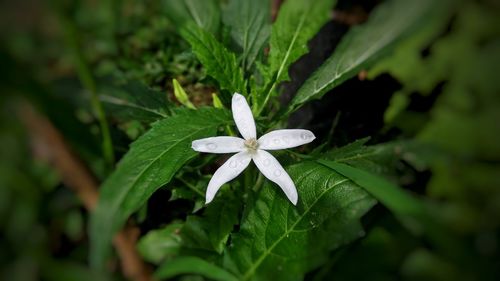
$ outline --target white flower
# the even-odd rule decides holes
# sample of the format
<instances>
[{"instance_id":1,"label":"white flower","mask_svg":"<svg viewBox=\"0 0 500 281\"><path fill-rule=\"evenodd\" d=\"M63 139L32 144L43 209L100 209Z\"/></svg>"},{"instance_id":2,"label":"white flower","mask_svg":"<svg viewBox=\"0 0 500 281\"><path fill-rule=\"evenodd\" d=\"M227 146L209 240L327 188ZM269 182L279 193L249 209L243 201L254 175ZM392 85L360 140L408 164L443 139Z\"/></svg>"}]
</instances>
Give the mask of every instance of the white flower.
<instances>
[{"instance_id":1,"label":"white flower","mask_svg":"<svg viewBox=\"0 0 500 281\"><path fill-rule=\"evenodd\" d=\"M253 160L255 164L265 177L277 184L281 188L292 203L296 205L298 198L296 188L292 180L277 160L267 150L276 150L290 148L302 145L312 141L316 138L311 131L300 129L286 129L269 132L256 140L256 127L250 107L242 95L235 93L232 99L232 111L234 120L239 131L243 138L227 136L215 137L211 137L193 141L192 144L192 149L199 152L214 153L237 153L230 158L215 172L208 185L206 193L206 204L210 203L222 185L230 181L239 175L249 164Z\"/></svg>"}]
</instances>

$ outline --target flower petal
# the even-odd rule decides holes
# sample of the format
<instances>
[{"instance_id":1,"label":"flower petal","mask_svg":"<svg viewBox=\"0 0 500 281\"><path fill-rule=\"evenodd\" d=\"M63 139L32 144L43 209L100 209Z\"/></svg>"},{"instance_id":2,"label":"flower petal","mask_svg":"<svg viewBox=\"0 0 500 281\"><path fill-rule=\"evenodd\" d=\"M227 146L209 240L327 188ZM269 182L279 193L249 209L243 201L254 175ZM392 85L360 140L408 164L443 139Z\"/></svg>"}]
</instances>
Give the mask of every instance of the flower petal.
<instances>
[{"instance_id":1,"label":"flower petal","mask_svg":"<svg viewBox=\"0 0 500 281\"><path fill-rule=\"evenodd\" d=\"M272 131L260 137L258 141L260 149L269 150L276 150L290 148L298 146L312 142L315 138L314 134L311 131L302 129L284 129L282 130L278 130Z\"/></svg>"},{"instance_id":2,"label":"flower petal","mask_svg":"<svg viewBox=\"0 0 500 281\"><path fill-rule=\"evenodd\" d=\"M214 153L231 153L240 152L244 150L244 140L240 138L227 136L222 136L220 137L212 137L196 140L192 142L192 149L199 152Z\"/></svg>"},{"instance_id":3,"label":"flower petal","mask_svg":"<svg viewBox=\"0 0 500 281\"><path fill-rule=\"evenodd\" d=\"M206 204L210 203L222 185L230 181L239 175L249 164L251 160L251 156L246 152L240 152L234 155L230 158L215 172L210 181L206 193Z\"/></svg>"},{"instance_id":4,"label":"flower petal","mask_svg":"<svg viewBox=\"0 0 500 281\"><path fill-rule=\"evenodd\" d=\"M252 157L256 165L265 177L277 184L284 192L290 201L295 205L297 204L298 196L295 185L290 177L277 160L276 158L266 151L259 149Z\"/></svg>"},{"instance_id":5,"label":"flower petal","mask_svg":"<svg viewBox=\"0 0 500 281\"><path fill-rule=\"evenodd\" d=\"M244 96L234 92L232 99L232 110L233 118L240 133L245 139L256 138L256 128L252 112Z\"/></svg>"}]
</instances>

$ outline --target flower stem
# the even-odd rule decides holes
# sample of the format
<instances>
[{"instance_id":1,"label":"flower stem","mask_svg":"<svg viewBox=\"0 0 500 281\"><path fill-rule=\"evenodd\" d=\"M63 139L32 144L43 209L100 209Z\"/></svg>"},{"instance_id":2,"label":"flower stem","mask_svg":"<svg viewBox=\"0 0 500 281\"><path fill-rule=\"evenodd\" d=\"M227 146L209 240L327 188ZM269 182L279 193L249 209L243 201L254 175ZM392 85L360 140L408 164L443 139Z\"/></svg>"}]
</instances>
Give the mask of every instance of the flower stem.
<instances>
[{"instance_id":1,"label":"flower stem","mask_svg":"<svg viewBox=\"0 0 500 281\"><path fill-rule=\"evenodd\" d=\"M257 181L254 187L254 191L256 191L257 192L261 187L263 183L264 178L262 173L259 173L257 180Z\"/></svg>"}]
</instances>

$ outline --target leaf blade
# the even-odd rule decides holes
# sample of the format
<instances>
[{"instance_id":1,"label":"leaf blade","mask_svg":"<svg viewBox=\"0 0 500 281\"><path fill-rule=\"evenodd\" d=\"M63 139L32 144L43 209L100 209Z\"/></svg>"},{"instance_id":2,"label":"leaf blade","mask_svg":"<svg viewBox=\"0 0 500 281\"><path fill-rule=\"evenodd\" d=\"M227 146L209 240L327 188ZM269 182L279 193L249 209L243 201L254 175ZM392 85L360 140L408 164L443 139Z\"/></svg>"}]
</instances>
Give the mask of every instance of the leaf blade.
<instances>
[{"instance_id":1,"label":"leaf blade","mask_svg":"<svg viewBox=\"0 0 500 281\"><path fill-rule=\"evenodd\" d=\"M267 103L271 95L273 95L278 84L289 79L288 73L288 69L293 62L308 52L307 43L329 19L329 11L335 3L335 0L325 0L315 1L314 6L308 0L288 0L281 6L280 11L276 20L272 27L270 42L270 49L268 61L268 67L262 67L265 84L263 93L259 99L259 107L256 112L259 114Z\"/></svg>"},{"instance_id":2,"label":"leaf blade","mask_svg":"<svg viewBox=\"0 0 500 281\"><path fill-rule=\"evenodd\" d=\"M102 266L110 250L110 244L112 236L125 222L129 215L136 211L156 190L170 181L176 171L182 167L185 163L197 154L190 148L192 140L214 135L217 128L224 124L228 124L231 120L228 112L206 108L195 111L185 109L178 112L179 114L155 123L149 131L132 144L129 151L120 162L115 170L102 185L98 204L92 215L90 225L91 247L90 259L92 266L98 268Z\"/></svg>"},{"instance_id":3,"label":"leaf blade","mask_svg":"<svg viewBox=\"0 0 500 281\"><path fill-rule=\"evenodd\" d=\"M237 61L235 54L226 49L213 35L194 25L189 25L182 29L181 30L181 34L186 41L188 41L197 57L206 69L208 75L209 75L216 79L221 89L226 90L232 93L236 92L246 94L246 89L242 71Z\"/></svg>"},{"instance_id":4,"label":"leaf blade","mask_svg":"<svg viewBox=\"0 0 500 281\"><path fill-rule=\"evenodd\" d=\"M248 70L253 64L269 37L270 33L270 0L257 0L252 2L244 0L232 0L229 4L227 10L223 19L227 26L231 27L231 35L233 39L242 49L243 70Z\"/></svg>"},{"instance_id":5,"label":"leaf blade","mask_svg":"<svg viewBox=\"0 0 500 281\"><path fill-rule=\"evenodd\" d=\"M314 162L305 162L289 168L289 174L294 180L300 195L298 204L296 208L290 204L277 187L268 182L261 190L256 200L250 206L241 224L240 232L232 237L233 245L229 250L225 258L226 266L239 274L242 280L270 278L278 280L300 280L306 272L314 268L323 262L329 251L358 237L362 231L358 219L376 203L366 192L343 177Z\"/></svg>"},{"instance_id":6,"label":"leaf blade","mask_svg":"<svg viewBox=\"0 0 500 281\"><path fill-rule=\"evenodd\" d=\"M154 274L157 279L167 279L178 275L185 274L198 274L203 276L214 280L225 281L236 281L238 280L235 276L223 269L198 257L184 256L186 257L180 257L170 261L161 266Z\"/></svg>"},{"instance_id":7,"label":"leaf blade","mask_svg":"<svg viewBox=\"0 0 500 281\"><path fill-rule=\"evenodd\" d=\"M383 204L395 213L401 215L421 216L427 214L425 207L417 199L412 197L411 195L395 185L378 176L373 175L370 173L342 163L320 159L316 161L340 173L349 178L365 189Z\"/></svg>"},{"instance_id":8,"label":"leaf blade","mask_svg":"<svg viewBox=\"0 0 500 281\"><path fill-rule=\"evenodd\" d=\"M376 9L365 24L352 28L349 32L343 39L330 58L309 78L306 81L298 91L289 108L289 112L294 110L304 103L310 100L319 98L334 87L357 74L362 69L368 67L379 58L392 50L395 45L411 33L425 24L426 16L433 11L433 2L429 0L421 1L416 0L406 1L400 1L392 0L381 4Z\"/></svg>"},{"instance_id":9,"label":"leaf blade","mask_svg":"<svg viewBox=\"0 0 500 281\"><path fill-rule=\"evenodd\" d=\"M109 84L103 84L100 88L99 93L99 97L105 108L108 113L123 121L139 120L141 121L150 123L161 119L167 117L167 112L169 105L166 96L162 96L161 92L153 91L142 84L137 82L130 82L126 84L118 86L109 86Z\"/></svg>"},{"instance_id":10,"label":"leaf blade","mask_svg":"<svg viewBox=\"0 0 500 281\"><path fill-rule=\"evenodd\" d=\"M213 0L163 0L163 5L164 11L167 17L176 25L181 27L187 24L194 24L213 34L216 34L220 25L220 10L217 1Z\"/></svg>"}]
</instances>

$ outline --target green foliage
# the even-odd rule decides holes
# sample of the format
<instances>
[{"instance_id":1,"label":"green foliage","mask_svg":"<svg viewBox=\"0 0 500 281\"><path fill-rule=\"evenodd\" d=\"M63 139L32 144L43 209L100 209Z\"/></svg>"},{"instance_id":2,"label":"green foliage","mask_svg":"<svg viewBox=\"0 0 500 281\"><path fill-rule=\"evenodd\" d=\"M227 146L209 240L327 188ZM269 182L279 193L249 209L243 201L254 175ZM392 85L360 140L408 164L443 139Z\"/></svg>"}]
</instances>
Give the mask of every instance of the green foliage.
<instances>
[{"instance_id":1,"label":"green foliage","mask_svg":"<svg viewBox=\"0 0 500 281\"><path fill-rule=\"evenodd\" d=\"M158 264L165 260L167 260L177 255L181 246L181 238L179 233L183 225L182 223L172 223L160 229L150 231L139 240L137 246L138 250L142 257L149 262Z\"/></svg>"},{"instance_id":2,"label":"green foliage","mask_svg":"<svg viewBox=\"0 0 500 281\"><path fill-rule=\"evenodd\" d=\"M267 67L261 67L265 87L255 102L259 105L254 111L257 115L261 112L271 96L276 94L276 88L279 83L289 80L288 69L292 63L308 52L307 43L319 30L328 21L329 11L336 1L332 0L320 0L311 5L310 1L304 0L289 0L284 3L280 9L277 19L273 25L270 40L270 49Z\"/></svg>"},{"instance_id":3,"label":"green foliage","mask_svg":"<svg viewBox=\"0 0 500 281\"><path fill-rule=\"evenodd\" d=\"M202 216L188 216L181 232L182 232L183 246L190 249L204 250L209 251L214 251L220 254L224 251L228 238L234 227L238 222L239 204L236 204L237 200L234 196L229 196L227 195L217 199L206 208Z\"/></svg>"},{"instance_id":4,"label":"green foliage","mask_svg":"<svg viewBox=\"0 0 500 281\"><path fill-rule=\"evenodd\" d=\"M195 24L199 27L213 34L217 33L220 25L220 12L217 0L162 0L163 10L169 19L177 26L183 26L189 24Z\"/></svg>"},{"instance_id":5,"label":"green foliage","mask_svg":"<svg viewBox=\"0 0 500 281\"><path fill-rule=\"evenodd\" d=\"M43 266L41 274L45 280L58 281L72 280L79 281L93 280L98 281L105 281L109 280L104 275L97 272L91 270L84 265L76 263L68 262L48 261Z\"/></svg>"},{"instance_id":6,"label":"green foliage","mask_svg":"<svg viewBox=\"0 0 500 281\"><path fill-rule=\"evenodd\" d=\"M466 3L462 5L455 4L453 10L448 10L444 17L435 19L434 23L416 37L412 37L399 47L395 55L380 62L372 71L372 76L387 72L397 78L404 86L398 94L408 100L411 93L427 96L442 82L446 82L438 99L430 114L430 121L419 128L418 139L429 145L436 146L444 150L446 154L432 156L422 155L420 147L415 151L434 172L428 187L428 194L433 197L455 199L446 208L445 215L452 226L468 233L479 227L489 228L496 224L482 222L485 215L495 222L500 214L495 205L500 195L497 191L498 181L495 175L499 165L489 160L500 158L499 144L500 139L495 128L498 121L499 89L493 74L499 72L498 39L498 11L473 3ZM416 118L424 119L429 117L416 117L407 111L405 105L397 108L387 108L394 113L392 119L386 121L406 131L416 131L407 124L411 124L407 121ZM431 39L446 26L445 18L456 15L448 33L429 46ZM420 51L424 48L429 48L429 55L423 58ZM407 68L401 65L411 65Z\"/></svg>"},{"instance_id":7,"label":"green foliage","mask_svg":"<svg viewBox=\"0 0 500 281\"><path fill-rule=\"evenodd\" d=\"M301 280L305 273L317 267L325 262L329 252L363 235L363 231L359 223L359 218L369 210L375 202L367 193L344 177L318 164L311 162L306 162L291 167L288 171L295 183L299 193L299 202L296 208L289 204L276 187L270 184L265 184L247 209L241 223L240 231L232 237L232 243L225 259L225 264L239 275L242 280L263 280L271 278L277 280Z\"/></svg>"},{"instance_id":8,"label":"green foliage","mask_svg":"<svg viewBox=\"0 0 500 281\"><path fill-rule=\"evenodd\" d=\"M189 98L186 93L182 87L176 79L173 79L172 83L173 83L174 90L174 94L177 100L178 101L183 105L191 109L195 109L194 105L190 102Z\"/></svg>"},{"instance_id":9,"label":"green foliage","mask_svg":"<svg viewBox=\"0 0 500 281\"><path fill-rule=\"evenodd\" d=\"M369 141L369 138L364 138L353 142L342 147L336 148L314 156L318 158L332 160L336 162L344 163L361 168L368 171L378 174L382 174L386 176L393 176L394 172L394 166L397 166L400 159L406 157L400 152L404 150L405 144L398 142L392 142L376 145L369 146L365 144Z\"/></svg>"},{"instance_id":10,"label":"green foliage","mask_svg":"<svg viewBox=\"0 0 500 281\"><path fill-rule=\"evenodd\" d=\"M429 95L439 81L443 79L445 75L441 66L429 64L430 60L423 59L421 51L428 47L434 39L444 32L453 14L461 1L452 2L448 1L444 1L433 7L437 11L427 17L427 22L425 26L419 30L412 36L402 41L394 50L392 55L384 58L375 65L369 70L368 77L372 79L383 73L389 73L394 77L401 81L405 81L404 87L393 95L391 101L391 105L387 108L384 119L387 123L393 122L397 123L397 118L401 112L409 105L409 97L414 91L424 95Z\"/></svg>"},{"instance_id":11,"label":"green foliage","mask_svg":"<svg viewBox=\"0 0 500 281\"><path fill-rule=\"evenodd\" d=\"M174 277L178 275L185 274L198 274L205 277L209 278L213 280L224 281L234 281L239 280L228 272L221 268L200 258L196 257L185 256L173 260L161 266L160 267L155 274L156 278L162 279Z\"/></svg>"},{"instance_id":12,"label":"green foliage","mask_svg":"<svg viewBox=\"0 0 500 281\"><path fill-rule=\"evenodd\" d=\"M270 10L271 4L269 0L258 0L254 1L236 0L231 0L224 14L224 22L231 30L231 36L233 39L241 49L241 58L244 71L245 70L249 70L253 65L259 55L262 51L264 45L268 39L270 34Z\"/></svg>"},{"instance_id":13,"label":"green foliage","mask_svg":"<svg viewBox=\"0 0 500 281\"><path fill-rule=\"evenodd\" d=\"M216 79L221 89L226 90L232 93L236 92L244 94L247 92L243 75L243 73L237 62L235 54L231 52L220 43L216 39L213 35L194 25L189 25L181 30L181 34L185 40L189 42L194 52L205 68L207 74Z\"/></svg>"},{"instance_id":14,"label":"green foliage","mask_svg":"<svg viewBox=\"0 0 500 281\"><path fill-rule=\"evenodd\" d=\"M471 3L463 7L459 13L452 33L435 44L430 63L443 66L442 77L446 77L447 83L430 114L432 120L419 132L418 139L436 145L449 153L449 157L430 162L434 175L428 187L429 195L433 197L455 199L448 207L455 210L448 213L447 216L454 226L468 233L479 227L488 229L495 228L498 224L485 221L498 221L500 214L497 201L500 196L497 187L499 183L497 173L499 166L497 161L500 157L500 137L497 133L500 100L498 94L500 90L493 75L499 70L500 57L498 51L500 44L498 40L499 30L489 25L498 23L498 14ZM452 57L460 56L461 60L460 66ZM478 69L482 70L480 75Z\"/></svg>"},{"instance_id":15,"label":"green foliage","mask_svg":"<svg viewBox=\"0 0 500 281\"><path fill-rule=\"evenodd\" d=\"M131 145L129 152L123 157L114 173L110 175L101 188L98 206L92 216L90 233L92 242L91 261L94 266L101 267L108 255L112 237L125 222L129 215L138 210L156 190L170 181L175 173L189 160L197 154L190 148L192 140L214 135L218 127L228 123L230 119L227 113L219 110L209 109L201 109L197 111L187 110L180 111L175 115L154 123L150 131L145 134Z\"/></svg>"},{"instance_id":16,"label":"green foliage","mask_svg":"<svg viewBox=\"0 0 500 281\"><path fill-rule=\"evenodd\" d=\"M143 121L141 122L151 123L166 117L167 115L168 104L166 98L162 93L148 89L139 83L129 83L119 87L115 87L107 85L100 88L100 94L99 96L108 114L123 121Z\"/></svg>"},{"instance_id":17,"label":"green foliage","mask_svg":"<svg viewBox=\"0 0 500 281\"><path fill-rule=\"evenodd\" d=\"M11 15L26 15L26 6L13 1L0 12L12 26L0 29L2 67L0 75L0 137L0 280L120 280L126 278L111 250L113 235L126 224L138 229L134 248L152 270L154 280L447 280L497 280L498 272L500 136L499 132L500 14L496 1L389 0L359 5L367 1L344 1L332 11L337 1L204 0L112 1L55 1L52 5L32 4L28 18ZM291 205L279 188L250 165L240 176L223 185L212 203L205 204L205 190L212 176L228 156L197 154L191 148L191 140L218 135L236 135L229 111L232 93L242 92L251 103L259 134L298 123L312 130L317 138L310 145L274 153L299 189L298 206ZM92 212L85 209L71 181L75 171L57 170L60 153L67 150L100 181L98 207ZM36 106L56 126L56 133L41 126L31 132L24 129L26 101ZM308 80L301 72L311 73L307 52L311 42L334 52ZM290 80L289 70L297 62L297 81L307 80L303 85L281 86ZM286 119L307 102L319 98L332 89L330 96ZM295 96L290 104L283 104L283 97ZM62 138L68 148L51 143ZM351 26L366 14L367 21ZM331 28L321 28L331 19ZM41 137L49 131L48 143ZM340 147L345 142L368 136ZM360 79L351 79L363 70ZM329 46L340 38L338 46ZM120 161L112 161L113 152ZM349 80L341 89L336 87Z\"/></svg>"},{"instance_id":18,"label":"green foliage","mask_svg":"<svg viewBox=\"0 0 500 281\"><path fill-rule=\"evenodd\" d=\"M427 19L435 10L434 1L422 0L400 1L392 0L382 4L373 11L368 21L362 25L352 28L337 47L332 55L302 86L298 91L289 108L291 112L307 101L319 98L330 90L346 80L356 75L360 71L369 67L380 57L390 52L396 44L416 29L421 28L427 24Z\"/></svg>"},{"instance_id":19,"label":"green foliage","mask_svg":"<svg viewBox=\"0 0 500 281\"><path fill-rule=\"evenodd\" d=\"M348 165L332 161L322 160L318 160L319 163L324 165L347 177L357 184L365 189L373 196L397 215L418 216L427 215L425 208L418 200L413 198L410 194L404 192L403 190L381 178L359 169L354 168Z\"/></svg>"}]
</instances>

